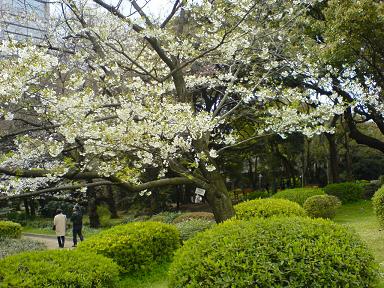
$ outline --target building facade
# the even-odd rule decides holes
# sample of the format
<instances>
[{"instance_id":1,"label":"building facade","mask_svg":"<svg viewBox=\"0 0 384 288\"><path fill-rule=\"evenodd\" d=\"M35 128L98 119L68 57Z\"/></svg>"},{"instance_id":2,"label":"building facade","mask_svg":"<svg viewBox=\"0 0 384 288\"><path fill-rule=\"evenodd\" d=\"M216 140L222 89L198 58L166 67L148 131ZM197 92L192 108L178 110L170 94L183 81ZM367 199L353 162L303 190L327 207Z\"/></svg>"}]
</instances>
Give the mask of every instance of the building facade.
<instances>
[{"instance_id":1,"label":"building facade","mask_svg":"<svg viewBox=\"0 0 384 288\"><path fill-rule=\"evenodd\" d=\"M47 1L43 0L0 0L0 39L5 39L10 37L18 41L28 39L35 41L43 40L47 30L49 15L49 5Z\"/></svg>"}]
</instances>

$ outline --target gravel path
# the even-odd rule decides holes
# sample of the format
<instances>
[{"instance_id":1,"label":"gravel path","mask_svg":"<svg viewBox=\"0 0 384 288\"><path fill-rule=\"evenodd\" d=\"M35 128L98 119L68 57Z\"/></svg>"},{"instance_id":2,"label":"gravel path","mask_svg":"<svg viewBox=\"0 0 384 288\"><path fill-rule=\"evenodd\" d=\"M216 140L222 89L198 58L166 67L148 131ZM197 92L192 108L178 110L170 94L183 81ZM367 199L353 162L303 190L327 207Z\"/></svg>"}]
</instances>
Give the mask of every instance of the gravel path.
<instances>
[{"instance_id":1,"label":"gravel path","mask_svg":"<svg viewBox=\"0 0 384 288\"><path fill-rule=\"evenodd\" d=\"M47 249L51 250L55 249L59 249L58 244L57 238L54 236L39 234L27 233L23 233L22 236L24 238L33 240L38 241L44 243L47 247ZM65 239L65 243L64 248L68 249L72 249L72 238L70 237L66 237Z\"/></svg>"}]
</instances>

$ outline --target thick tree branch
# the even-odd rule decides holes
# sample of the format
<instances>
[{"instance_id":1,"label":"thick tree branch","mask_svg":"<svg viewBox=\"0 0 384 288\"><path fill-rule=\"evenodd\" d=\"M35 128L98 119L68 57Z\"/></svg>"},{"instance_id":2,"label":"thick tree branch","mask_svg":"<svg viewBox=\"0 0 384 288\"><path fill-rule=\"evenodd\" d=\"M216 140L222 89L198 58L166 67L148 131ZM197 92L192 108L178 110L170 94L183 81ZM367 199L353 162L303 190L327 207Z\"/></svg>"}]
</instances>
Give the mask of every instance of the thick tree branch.
<instances>
[{"instance_id":1,"label":"thick tree branch","mask_svg":"<svg viewBox=\"0 0 384 288\"><path fill-rule=\"evenodd\" d=\"M58 192L64 190L72 190L79 189L85 187L105 186L106 185L118 185L115 183L113 183L109 181L99 181L97 182L87 183L71 185L66 185L55 187L43 189L37 191L15 195L6 196L0 197L0 201L4 200L8 200L24 198L40 195L45 193L54 192Z\"/></svg>"}]
</instances>

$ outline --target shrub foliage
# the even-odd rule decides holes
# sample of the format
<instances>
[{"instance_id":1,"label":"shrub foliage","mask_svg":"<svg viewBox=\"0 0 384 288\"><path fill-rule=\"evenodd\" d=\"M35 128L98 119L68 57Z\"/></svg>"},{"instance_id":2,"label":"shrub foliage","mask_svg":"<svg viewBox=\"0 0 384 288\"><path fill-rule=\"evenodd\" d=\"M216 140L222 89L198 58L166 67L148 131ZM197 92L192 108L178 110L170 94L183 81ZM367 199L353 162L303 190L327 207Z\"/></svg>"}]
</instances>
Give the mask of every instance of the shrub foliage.
<instances>
[{"instance_id":1,"label":"shrub foliage","mask_svg":"<svg viewBox=\"0 0 384 288\"><path fill-rule=\"evenodd\" d=\"M110 259L99 255L72 250L49 250L51 251L26 252L16 255L10 256L0 260L0 287L16 287L20 288L25 287L31 288L50 287L76 287L93 288L116 287L118 282L119 266Z\"/></svg>"},{"instance_id":2,"label":"shrub foliage","mask_svg":"<svg viewBox=\"0 0 384 288\"><path fill-rule=\"evenodd\" d=\"M317 195L309 198L305 201L303 206L306 211L308 215L308 216L318 218L326 218L330 219L334 217L336 213L337 208L341 206L341 202L336 196L326 195Z\"/></svg>"},{"instance_id":3,"label":"shrub foliage","mask_svg":"<svg viewBox=\"0 0 384 288\"><path fill-rule=\"evenodd\" d=\"M13 221L0 221L0 237L11 238L20 238L22 228L20 224L12 222Z\"/></svg>"},{"instance_id":4,"label":"shrub foliage","mask_svg":"<svg viewBox=\"0 0 384 288\"><path fill-rule=\"evenodd\" d=\"M273 216L306 216L305 210L298 204L294 202L288 200L282 199L256 199L244 202L243 202L234 206L236 214L235 218L240 219L247 220L254 217L258 217L267 218Z\"/></svg>"},{"instance_id":5,"label":"shrub foliage","mask_svg":"<svg viewBox=\"0 0 384 288\"><path fill-rule=\"evenodd\" d=\"M180 238L179 233L175 226L158 222L135 222L116 226L91 237L82 242L78 247L78 249L97 253L113 259L117 263L123 268L124 272L134 272L142 270L147 270L157 263L170 259L174 252L180 245Z\"/></svg>"},{"instance_id":6,"label":"shrub foliage","mask_svg":"<svg viewBox=\"0 0 384 288\"><path fill-rule=\"evenodd\" d=\"M342 183L337 183L329 184L323 188L326 193L326 194L335 196L339 198L342 202L343 203L347 203L357 201L361 199L362 199L363 193L363 188L360 184L352 182L346 182Z\"/></svg>"},{"instance_id":7,"label":"shrub foliage","mask_svg":"<svg viewBox=\"0 0 384 288\"><path fill-rule=\"evenodd\" d=\"M372 287L377 278L377 267L372 256L358 236L349 231L346 227L334 223L328 220L299 217L275 218L265 219L254 219L249 221L231 220L199 234L187 241L183 247L178 250L171 265L169 277L170 287L276 287Z\"/></svg>"},{"instance_id":8,"label":"shrub foliage","mask_svg":"<svg viewBox=\"0 0 384 288\"><path fill-rule=\"evenodd\" d=\"M372 204L377 218L381 227L384 227L384 186L383 186L378 190L377 190L372 199Z\"/></svg>"},{"instance_id":9,"label":"shrub foliage","mask_svg":"<svg viewBox=\"0 0 384 288\"><path fill-rule=\"evenodd\" d=\"M317 195L323 195L325 194L323 190L318 188L296 188L294 189L288 189L280 191L273 195L272 198L282 199L286 199L297 203L301 205L301 207L304 203L307 198Z\"/></svg>"}]
</instances>

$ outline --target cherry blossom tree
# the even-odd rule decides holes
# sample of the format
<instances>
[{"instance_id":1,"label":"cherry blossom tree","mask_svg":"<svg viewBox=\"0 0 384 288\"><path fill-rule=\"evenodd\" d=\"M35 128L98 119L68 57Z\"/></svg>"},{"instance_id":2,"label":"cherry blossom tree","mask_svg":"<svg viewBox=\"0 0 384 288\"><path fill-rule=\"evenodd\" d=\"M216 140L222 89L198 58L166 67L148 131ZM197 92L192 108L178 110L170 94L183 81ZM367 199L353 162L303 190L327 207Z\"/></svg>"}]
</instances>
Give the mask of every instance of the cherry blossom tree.
<instances>
[{"instance_id":1,"label":"cherry blossom tree","mask_svg":"<svg viewBox=\"0 0 384 288\"><path fill-rule=\"evenodd\" d=\"M131 193L149 193L152 188L168 185L191 184L206 190L205 195L218 223L234 215L234 211L225 184L225 177L220 170L220 158L227 149L270 134L286 135L299 130L308 136L333 130L325 124L333 115L342 113L344 107L322 99L320 95L299 87L289 88L274 81L270 76L288 73L282 54L296 19L308 11L314 1L252 0L187 1L176 0L168 7L169 14L160 17L147 9L152 4L132 0L113 3L101 0L86 1L62 0L59 5L61 13L54 22L45 42L38 45L10 41L2 42L1 53L6 56L0 62L0 110L3 121L11 126L2 133L2 141L12 141L14 147L1 156L0 173L4 174L1 188L8 193L7 199L69 189L85 189L90 186L107 185L119 185ZM238 137L233 122L242 118L254 124L253 134L246 139ZM308 103L318 108L310 110L304 108ZM152 177L148 182L145 176L150 170Z\"/></svg>"}]
</instances>

